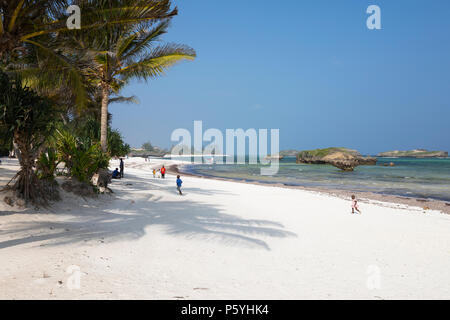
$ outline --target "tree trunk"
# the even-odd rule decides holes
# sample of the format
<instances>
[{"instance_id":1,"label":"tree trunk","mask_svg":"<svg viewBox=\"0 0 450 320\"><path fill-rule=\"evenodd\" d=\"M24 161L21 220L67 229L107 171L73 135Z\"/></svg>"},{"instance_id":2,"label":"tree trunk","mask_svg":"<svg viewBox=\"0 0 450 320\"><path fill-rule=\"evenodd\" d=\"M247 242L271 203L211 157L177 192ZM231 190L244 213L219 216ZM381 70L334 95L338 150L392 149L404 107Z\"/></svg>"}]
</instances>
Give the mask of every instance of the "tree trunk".
<instances>
[{"instance_id":1,"label":"tree trunk","mask_svg":"<svg viewBox=\"0 0 450 320\"><path fill-rule=\"evenodd\" d=\"M15 184L14 188L20 197L24 199L27 204L31 200L36 200L36 193L40 190L36 190L37 178L33 170L34 166L35 156L30 145L27 144L18 133L15 133L14 138L14 144L17 149L18 158L21 168L21 169L18 173L18 178Z\"/></svg>"},{"instance_id":2,"label":"tree trunk","mask_svg":"<svg viewBox=\"0 0 450 320\"><path fill-rule=\"evenodd\" d=\"M107 142L108 117L108 113L109 93L109 89L107 85L103 85L105 86L102 86L102 95L101 116L101 135L100 139L102 151L106 153L108 149Z\"/></svg>"},{"instance_id":3,"label":"tree trunk","mask_svg":"<svg viewBox=\"0 0 450 320\"><path fill-rule=\"evenodd\" d=\"M13 149L14 153L13 151L14 156L18 159L19 163L21 162L21 155L19 147L16 142L14 138L13 140Z\"/></svg>"}]
</instances>

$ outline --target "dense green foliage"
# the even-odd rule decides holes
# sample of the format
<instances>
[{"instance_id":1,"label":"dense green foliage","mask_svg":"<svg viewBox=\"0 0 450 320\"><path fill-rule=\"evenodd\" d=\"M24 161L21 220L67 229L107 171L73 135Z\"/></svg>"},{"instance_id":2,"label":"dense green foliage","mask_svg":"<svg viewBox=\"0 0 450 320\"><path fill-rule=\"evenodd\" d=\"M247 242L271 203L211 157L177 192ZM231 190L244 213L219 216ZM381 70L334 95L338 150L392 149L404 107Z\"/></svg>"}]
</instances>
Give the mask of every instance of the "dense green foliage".
<instances>
[{"instance_id":1,"label":"dense green foliage","mask_svg":"<svg viewBox=\"0 0 450 320\"><path fill-rule=\"evenodd\" d=\"M111 156L122 157L130 153L130 145L126 143L124 143L123 138L120 132L116 129L109 129L108 132L108 151Z\"/></svg>"},{"instance_id":2,"label":"dense green foliage","mask_svg":"<svg viewBox=\"0 0 450 320\"><path fill-rule=\"evenodd\" d=\"M107 168L111 156L124 156L130 152L130 146L126 144L120 132L111 128L111 117L108 111L108 104L115 102L136 102L135 97L121 97L120 90L134 79L152 79L161 75L177 62L196 57L195 51L187 46L174 44L161 44L161 36L167 32L170 20L179 12L172 5L171 0L91 0L87 1L53 0L0 0L0 155L7 155L13 148L22 168L15 178L14 191L21 197L37 204L39 198L46 199L45 190L51 192L57 184L54 178L59 163L63 163L69 175L83 182L89 182L93 174L101 168ZM81 29L69 29L66 25L67 18L72 14L66 10L70 3L81 7L82 17ZM50 188L43 188L44 181Z\"/></svg>"},{"instance_id":3,"label":"dense green foliage","mask_svg":"<svg viewBox=\"0 0 450 320\"><path fill-rule=\"evenodd\" d=\"M147 151L152 151L153 149L153 147L151 143L150 142L150 141L146 142L142 144L142 149L146 150Z\"/></svg>"},{"instance_id":4,"label":"dense green foliage","mask_svg":"<svg viewBox=\"0 0 450 320\"><path fill-rule=\"evenodd\" d=\"M86 144L100 143L101 130L100 129L100 121L92 117L86 117L85 119L73 126L73 130L76 135ZM120 132L116 129L112 129L108 126L108 152L110 156L115 157L119 157L124 156L130 152L130 146L124 142L123 138Z\"/></svg>"},{"instance_id":5,"label":"dense green foliage","mask_svg":"<svg viewBox=\"0 0 450 320\"><path fill-rule=\"evenodd\" d=\"M20 154L19 159L21 169L13 179L15 183L13 188L19 198L23 198L26 202L31 201L36 204L42 199L45 203L46 196L42 189L34 169L35 165L35 161L38 156L42 146L46 139L51 134L53 127L50 120L56 118L56 112L53 104L47 99L41 97L34 91L28 87L23 85L20 77L10 77L4 73L0 72L0 118L0 130L5 140L14 141Z\"/></svg>"},{"instance_id":6,"label":"dense green foliage","mask_svg":"<svg viewBox=\"0 0 450 320\"><path fill-rule=\"evenodd\" d=\"M58 161L63 162L69 176L73 176L82 182L89 182L95 172L102 168L107 169L110 159L109 155L102 152L99 144L88 140L83 141L75 136L67 130L63 129L57 129L55 136L55 148Z\"/></svg>"},{"instance_id":7,"label":"dense green foliage","mask_svg":"<svg viewBox=\"0 0 450 320\"><path fill-rule=\"evenodd\" d=\"M55 176L56 169L60 161L59 161L56 153L54 149L48 148L47 152L42 152L38 159L36 164L36 168L37 176L41 179L50 180L54 180Z\"/></svg>"},{"instance_id":8,"label":"dense green foliage","mask_svg":"<svg viewBox=\"0 0 450 320\"><path fill-rule=\"evenodd\" d=\"M2 133L2 138L7 141L14 138L19 139L30 144L34 145L29 148L35 148L41 145L52 130L51 124L49 120L56 118L56 113L54 107L49 100L41 97L33 90L23 84L21 78L17 76L13 77L9 77L6 73L0 71L0 129Z\"/></svg>"}]
</instances>

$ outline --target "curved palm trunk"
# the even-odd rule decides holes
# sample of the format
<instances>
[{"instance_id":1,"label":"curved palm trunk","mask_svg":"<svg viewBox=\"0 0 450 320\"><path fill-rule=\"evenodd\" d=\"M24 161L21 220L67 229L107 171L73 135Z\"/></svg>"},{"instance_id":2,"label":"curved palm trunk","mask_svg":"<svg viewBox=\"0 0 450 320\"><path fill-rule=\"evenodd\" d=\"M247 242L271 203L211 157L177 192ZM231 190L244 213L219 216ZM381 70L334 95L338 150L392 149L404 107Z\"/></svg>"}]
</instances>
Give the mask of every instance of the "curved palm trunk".
<instances>
[{"instance_id":1,"label":"curved palm trunk","mask_svg":"<svg viewBox=\"0 0 450 320\"><path fill-rule=\"evenodd\" d=\"M109 91L108 86L104 85L103 87L102 85L102 95L101 116L101 138L100 136L101 147L103 152L107 152L107 139L108 117L108 111L109 95Z\"/></svg>"}]
</instances>

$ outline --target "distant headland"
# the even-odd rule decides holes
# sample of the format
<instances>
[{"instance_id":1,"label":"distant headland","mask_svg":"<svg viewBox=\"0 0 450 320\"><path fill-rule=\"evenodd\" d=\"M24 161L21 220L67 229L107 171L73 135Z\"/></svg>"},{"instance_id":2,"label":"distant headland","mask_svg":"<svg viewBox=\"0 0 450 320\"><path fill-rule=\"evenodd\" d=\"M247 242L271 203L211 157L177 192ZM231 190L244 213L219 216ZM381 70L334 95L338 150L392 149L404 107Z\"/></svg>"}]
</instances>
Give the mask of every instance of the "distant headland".
<instances>
[{"instance_id":1,"label":"distant headland","mask_svg":"<svg viewBox=\"0 0 450 320\"><path fill-rule=\"evenodd\" d=\"M377 156L380 157L402 157L423 158L447 158L449 157L448 152L442 151L430 151L423 149L413 149L415 150L405 151L400 151L398 150L379 153Z\"/></svg>"}]
</instances>

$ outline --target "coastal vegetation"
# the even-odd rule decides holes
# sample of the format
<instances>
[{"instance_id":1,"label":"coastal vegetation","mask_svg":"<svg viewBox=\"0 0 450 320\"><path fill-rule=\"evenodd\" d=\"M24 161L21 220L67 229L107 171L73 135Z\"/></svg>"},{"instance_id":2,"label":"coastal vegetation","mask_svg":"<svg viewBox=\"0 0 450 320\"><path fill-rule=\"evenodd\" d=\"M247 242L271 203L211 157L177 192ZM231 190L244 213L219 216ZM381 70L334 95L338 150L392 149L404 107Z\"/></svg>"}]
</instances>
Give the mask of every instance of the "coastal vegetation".
<instances>
[{"instance_id":1,"label":"coastal vegetation","mask_svg":"<svg viewBox=\"0 0 450 320\"><path fill-rule=\"evenodd\" d=\"M124 142L120 132L111 128L112 118L107 106L115 102L136 102L136 97L122 97L119 92L134 79L150 80L164 74L171 66L183 60L193 60L196 55L193 49L184 45L161 43L161 38L168 30L171 19L179 13L169 0L57 0L21 0L17 1L0 1L0 111L0 153L5 154L13 150L22 168L6 187L18 198L38 206L58 197L55 178L59 167L63 167L65 176L89 185L94 174L107 168L111 157L119 157L130 153L130 146ZM70 4L79 5L82 13L82 24L80 29L67 29L66 22L69 15L66 11Z\"/></svg>"},{"instance_id":2,"label":"coastal vegetation","mask_svg":"<svg viewBox=\"0 0 450 320\"><path fill-rule=\"evenodd\" d=\"M41 97L34 91L23 84L21 79L17 76L12 78L2 72L0 75L0 104L0 132L3 138L13 142L21 168L19 172L14 176L10 183L13 183L12 189L18 197L38 203L43 202L45 203L48 197L43 186L43 180L39 179L35 170L35 161L42 151L42 147L46 139L52 133L52 126L48 120L55 117L56 110L52 102L45 98Z\"/></svg>"},{"instance_id":3,"label":"coastal vegetation","mask_svg":"<svg viewBox=\"0 0 450 320\"><path fill-rule=\"evenodd\" d=\"M141 149L132 149L132 154L136 156L163 156L169 152L169 151L163 148L157 147L159 146L155 146L149 141L146 142L141 145Z\"/></svg>"},{"instance_id":4,"label":"coastal vegetation","mask_svg":"<svg viewBox=\"0 0 450 320\"><path fill-rule=\"evenodd\" d=\"M82 72L90 82L98 88L101 95L101 134L100 141L103 152L107 152L107 136L108 108L110 101L110 96L119 94L120 90L133 79L148 80L163 75L171 66L185 59L192 60L196 55L194 50L185 45L171 44L160 44L161 36L166 33L174 13L170 6L166 6L157 10L143 9L147 12L145 20L140 21L143 12L137 11L128 18L140 22L136 24L125 24L106 26L96 33L82 32L76 32L70 35L67 40L73 50L81 51L84 55L87 66L83 67ZM98 11L108 10L109 5L106 1L100 1ZM89 43L89 46L80 48L79 43Z\"/></svg>"}]
</instances>

